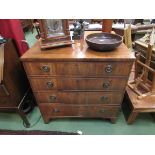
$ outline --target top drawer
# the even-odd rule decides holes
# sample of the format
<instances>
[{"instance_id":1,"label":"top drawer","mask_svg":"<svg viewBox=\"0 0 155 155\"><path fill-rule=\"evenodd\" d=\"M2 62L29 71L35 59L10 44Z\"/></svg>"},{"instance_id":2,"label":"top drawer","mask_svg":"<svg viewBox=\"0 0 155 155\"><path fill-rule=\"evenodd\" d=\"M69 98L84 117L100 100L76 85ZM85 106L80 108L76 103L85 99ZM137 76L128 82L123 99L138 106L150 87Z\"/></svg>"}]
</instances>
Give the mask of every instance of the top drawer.
<instances>
[{"instance_id":1,"label":"top drawer","mask_svg":"<svg viewBox=\"0 0 155 155\"><path fill-rule=\"evenodd\" d=\"M32 62L27 62L24 64L28 75L41 75L60 76L81 76L85 77L90 76L113 76L128 76L132 65L132 62L56 62L48 63L40 62L42 63Z\"/></svg>"}]
</instances>

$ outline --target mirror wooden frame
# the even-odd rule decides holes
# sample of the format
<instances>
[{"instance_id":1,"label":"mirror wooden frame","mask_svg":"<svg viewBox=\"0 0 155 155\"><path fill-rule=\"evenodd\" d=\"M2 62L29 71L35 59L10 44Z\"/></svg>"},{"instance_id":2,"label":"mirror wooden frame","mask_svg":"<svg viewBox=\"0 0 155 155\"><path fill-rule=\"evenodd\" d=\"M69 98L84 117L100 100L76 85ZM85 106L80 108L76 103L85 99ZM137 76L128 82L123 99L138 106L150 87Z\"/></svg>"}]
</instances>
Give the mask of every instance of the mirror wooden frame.
<instances>
[{"instance_id":1,"label":"mirror wooden frame","mask_svg":"<svg viewBox=\"0 0 155 155\"><path fill-rule=\"evenodd\" d=\"M46 39L55 38L53 37L48 37L48 34L45 22L46 22L46 19L41 19L40 21L39 19L40 29L41 37L42 39ZM69 35L69 27L68 20L64 19L62 19L62 24L64 35L65 36Z\"/></svg>"},{"instance_id":2,"label":"mirror wooden frame","mask_svg":"<svg viewBox=\"0 0 155 155\"><path fill-rule=\"evenodd\" d=\"M73 44L72 43L70 35L69 28L68 20L64 19L62 19L62 23L63 31L64 35L52 36L53 37L49 36L48 35L46 24L45 21L46 23L46 19L40 19L39 21L40 29L40 33L41 39L40 41L41 49L44 49L54 47L69 45Z\"/></svg>"}]
</instances>

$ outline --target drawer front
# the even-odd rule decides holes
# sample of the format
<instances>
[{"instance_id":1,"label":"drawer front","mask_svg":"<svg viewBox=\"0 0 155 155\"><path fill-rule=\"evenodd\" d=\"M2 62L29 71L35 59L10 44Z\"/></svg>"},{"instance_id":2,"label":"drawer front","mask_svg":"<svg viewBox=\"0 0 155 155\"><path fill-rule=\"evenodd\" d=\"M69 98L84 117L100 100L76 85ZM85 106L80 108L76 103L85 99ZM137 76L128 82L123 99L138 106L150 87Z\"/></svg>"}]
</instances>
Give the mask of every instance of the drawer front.
<instances>
[{"instance_id":1,"label":"drawer front","mask_svg":"<svg viewBox=\"0 0 155 155\"><path fill-rule=\"evenodd\" d=\"M55 74L54 67L52 63L48 63L42 62L43 63L31 62L28 62L24 63L24 66L28 75L48 75Z\"/></svg>"},{"instance_id":2,"label":"drawer front","mask_svg":"<svg viewBox=\"0 0 155 155\"><path fill-rule=\"evenodd\" d=\"M111 107L107 107L102 105L83 105L85 106L77 105L62 105L58 103L50 104L44 103L46 104L43 104L39 105L41 111L43 115L43 116L48 117L72 117L76 116L81 117L100 117L109 118L116 117L120 109L119 107L115 106Z\"/></svg>"},{"instance_id":3,"label":"drawer front","mask_svg":"<svg viewBox=\"0 0 155 155\"><path fill-rule=\"evenodd\" d=\"M93 90L91 91L98 90L120 90L120 91L124 90L127 82L127 78L116 78L110 77L108 78L56 78L32 78L30 79L31 85L32 86L34 91L52 90L56 89L63 90Z\"/></svg>"},{"instance_id":4,"label":"drawer front","mask_svg":"<svg viewBox=\"0 0 155 155\"><path fill-rule=\"evenodd\" d=\"M31 78L30 81L31 85L33 89L33 91L50 90L53 90L58 89L57 82L57 80L53 78Z\"/></svg>"},{"instance_id":5,"label":"drawer front","mask_svg":"<svg viewBox=\"0 0 155 155\"><path fill-rule=\"evenodd\" d=\"M39 93L41 92L35 93L35 95L39 103L54 103L71 104L95 104L112 105L120 105L122 100L123 94L120 92L60 92L52 91L54 92Z\"/></svg>"},{"instance_id":6,"label":"drawer front","mask_svg":"<svg viewBox=\"0 0 155 155\"><path fill-rule=\"evenodd\" d=\"M40 63L32 62L28 62L24 64L28 75L42 75L61 76L83 76L81 77L92 76L128 76L132 65L132 63L128 62L66 62L48 63Z\"/></svg>"},{"instance_id":7,"label":"drawer front","mask_svg":"<svg viewBox=\"0 0 155 155\"><path fill-rule=\"evenodd\" d=\"M55 68L56 72L57 75L70 76L68 75L73 76L107 76L111 75L116 76L127 76L129 74L131 67L131 63L125 62L91 62L80 62L74 63L76 62L71 63L67 62L69 63L59 63L55 64Z\"/></svg>"}]
</instances>

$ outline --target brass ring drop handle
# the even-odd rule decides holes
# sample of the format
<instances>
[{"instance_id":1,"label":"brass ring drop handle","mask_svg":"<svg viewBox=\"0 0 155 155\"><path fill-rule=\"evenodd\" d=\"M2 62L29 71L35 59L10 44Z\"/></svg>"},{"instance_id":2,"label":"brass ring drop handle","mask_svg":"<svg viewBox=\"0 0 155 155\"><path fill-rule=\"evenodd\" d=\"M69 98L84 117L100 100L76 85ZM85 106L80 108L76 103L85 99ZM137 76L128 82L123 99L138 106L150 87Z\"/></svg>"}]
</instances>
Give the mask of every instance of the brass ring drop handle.
<instances>
[{"instance_id":1,"label":"brass ring drop handle","mask_svg":"<svg viewBox=\"0 0 155 155\"><path fill-rule=\"evenodd\" d=\"M54 87L54 83L51 81L49 81L46 83L48 88L50 88Z\"/></svg>"},{"instance_id":2,"label":"brass ring drop handle","mask_svg":"<svg viewBox=\"0 0 155 155\"><path fill-rule=\"evenodd\" d=\"M104 89L108 89L110 87L111 83L109 81L104 83L103 82L103 87Z\"/></svg>"},{"instance_id":3,"label":"brass ring drop handle","mask_svg":"<svg viewBox=\"0 0 155 155\"><path fill-rule=\"evenodd\" d=\"M111 73L113 69L112 70L112 65L107 65L105 68L105 72L107 73Z\"/></svg>"},{"instance_id":4,"label":"brass ring drop handle","mask_svg":"<svg viewBox=\"0 0 155 155\"><path fill-rule=\"evenodd\" d=\"M56 100L56 96L54 95L50 96L49 95L50 102L55 102Z\"/></svg>"},{"instance_id":5,"label":"brass ring drop handle","mask_svg":"<svg viewBox=\"0 0 155 155\"><path fill-rule=\"evenodd\" d=\"M61 111L57 108L54 108L54 112L57 113Z\"/></svg>"},{"instance_id":6,"label":"brass ring drop handle","mask_svg":"<svg viewBox=\"0 0 155 155\"><path fill-rule=\"evenodd\" d=\"M45 65L41 67L41 70L44 72L49 72L50 71L50 67L46 65Z\"/></svg>"},{"instance_id":7,"label":"brass ring drop handle","mask_svg":"<svg viewBox=\"0 0 155 155\"><path fill-rule=\"evenodd\" d=\"M106 96L103 96L100 98L102 102L108 102L109 100L110 99Z\"/></svg>"},{"instance_id":8,"label":"brass ring drop handle","mask_svg":"<svg viewBox=\"0 0 155 155\"><path fill-rule=\"evenodd\" d=\"M99 111L100 113L104 113L106 111L104 109L100 109Z\"/></svg>"}]
</instances>

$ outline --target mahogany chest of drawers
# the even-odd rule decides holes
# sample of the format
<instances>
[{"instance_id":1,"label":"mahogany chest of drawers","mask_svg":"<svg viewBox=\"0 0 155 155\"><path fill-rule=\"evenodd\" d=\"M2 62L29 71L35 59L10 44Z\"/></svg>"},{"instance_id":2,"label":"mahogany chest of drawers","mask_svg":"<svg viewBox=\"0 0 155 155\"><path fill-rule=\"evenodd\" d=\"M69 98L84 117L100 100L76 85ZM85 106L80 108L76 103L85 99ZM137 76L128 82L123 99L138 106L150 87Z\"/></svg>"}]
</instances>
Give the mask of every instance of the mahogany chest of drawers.
<instances>
[{"instance_id":1,"label":"mahogany chest of drawers","mask_svg":"<svg viewBox=\"0 0 155 155\"><path fill-rule=\"evenodd\" d=\"M24 54L21 58L22 61L36 99L45 123L48 123L50 119L68 117L75 117L98 118L109 118L114 123L120 110L121 104L124 94L130 71L133 64L134 59L134 54L128 50L124 44L121 44L116 50L109 52L97 52L89 49L84 41L80 41L72 45L72 47L67 47L45 50L41 50L38 42Z\"/></svg>"}]
</instances>

